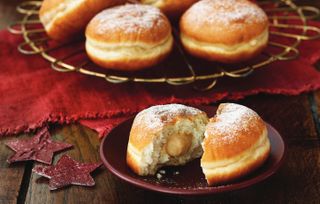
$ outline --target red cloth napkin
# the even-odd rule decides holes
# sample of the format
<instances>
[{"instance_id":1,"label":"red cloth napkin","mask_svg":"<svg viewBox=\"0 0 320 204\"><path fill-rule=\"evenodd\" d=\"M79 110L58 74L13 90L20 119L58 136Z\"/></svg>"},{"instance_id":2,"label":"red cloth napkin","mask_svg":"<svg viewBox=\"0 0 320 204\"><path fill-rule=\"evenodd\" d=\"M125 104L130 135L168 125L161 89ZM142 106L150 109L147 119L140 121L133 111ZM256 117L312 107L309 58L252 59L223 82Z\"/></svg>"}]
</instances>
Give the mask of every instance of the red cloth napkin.
<instances>
[{"instance_id":1,"label":"red cloth napkin","mask_svg":"<svg viewBox=\"0 0 320 204\"><path fill-rule=\"evenodd\" d=\"M111 84L101 79L82 75L78 73L59 73L49 68L50 64L39 56L28 56L20 54L17 50L17 45L22 41L21 37L10 34L6 31L0 31L0 136L27 132L50 122L54 122L64 124L80 120L84 124L96 130L102 135L109 131L113 126L133 114L151 105L169 103L180 103L196 105L212 103L224 99L240 99L246 96L259 93L280 94L294 95L320 88L320 74L313 66L320 58L320 40L305 42L300 45L301 56L298 60L278 62L256 71L246 79L231 79L225 78L219 81L218 85L213 90L206 92L199 92L193 91L186 87L175 87L167 85L130 84Z\"/></svg>"}]
</instances>

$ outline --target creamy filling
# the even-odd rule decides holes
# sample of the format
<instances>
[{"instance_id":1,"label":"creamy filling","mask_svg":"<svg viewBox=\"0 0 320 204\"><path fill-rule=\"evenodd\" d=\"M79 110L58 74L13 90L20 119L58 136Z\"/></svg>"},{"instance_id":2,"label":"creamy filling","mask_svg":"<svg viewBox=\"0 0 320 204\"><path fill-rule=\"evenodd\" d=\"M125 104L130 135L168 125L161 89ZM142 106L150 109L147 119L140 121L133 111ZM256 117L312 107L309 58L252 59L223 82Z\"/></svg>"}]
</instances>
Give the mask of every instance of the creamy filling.
<instances>
[{"instance_id":1,"label":"creamy filling","mask_svg":"<svg viewBox=\"0 0 320 204\"><path fill-rule=\"evenodd\" d=\"M180 156L188 152L189 148L191 147L192 141L193 136L190 134L183 134L179 135L175 134L169 136L165 145L164 148L167 154L173 157Z\"/></svg>"}]
</instances>

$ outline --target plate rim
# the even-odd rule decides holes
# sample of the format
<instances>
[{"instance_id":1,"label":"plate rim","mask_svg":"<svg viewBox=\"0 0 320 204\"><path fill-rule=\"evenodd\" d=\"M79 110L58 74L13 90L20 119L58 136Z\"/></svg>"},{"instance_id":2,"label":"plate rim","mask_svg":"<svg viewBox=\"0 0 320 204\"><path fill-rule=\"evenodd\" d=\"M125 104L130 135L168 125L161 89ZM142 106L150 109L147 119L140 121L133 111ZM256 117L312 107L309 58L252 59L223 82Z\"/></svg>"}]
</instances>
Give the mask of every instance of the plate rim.
<instances>
[{"instance_id":1,"label":"plate rim","mask_svg":"<svg viewBox=\"0 0 320 204\"><path fill-rule=\"evenodd\" d=\"M220 186L216 186L201 188L201 187L196 190L192 189L185 189L174 187L169 187L157 186L141 179L133 178L129 176L124 175L111 165L108 161L104 155L104 145L106 142L109 134L110 134L117 128L121 125L133 119L134 116L122 122L112 129L102 140L100 144L100 148L99 153L101 159L103 163L110 172L115 176L126 182L143 189L156 192L174 195L199 196L197 195L211 195L234 191L246 188L262 182L276 173L282 165L285 159L287 150L287 146L285 140L277 130L273 126L266 122L267 128L269 128L276 133L278 141L280 141L282 145L282 155L278 158L280 158L278 162L270 169L252 178L233 184L228 184Z\"/></svg>"}]
</instances>

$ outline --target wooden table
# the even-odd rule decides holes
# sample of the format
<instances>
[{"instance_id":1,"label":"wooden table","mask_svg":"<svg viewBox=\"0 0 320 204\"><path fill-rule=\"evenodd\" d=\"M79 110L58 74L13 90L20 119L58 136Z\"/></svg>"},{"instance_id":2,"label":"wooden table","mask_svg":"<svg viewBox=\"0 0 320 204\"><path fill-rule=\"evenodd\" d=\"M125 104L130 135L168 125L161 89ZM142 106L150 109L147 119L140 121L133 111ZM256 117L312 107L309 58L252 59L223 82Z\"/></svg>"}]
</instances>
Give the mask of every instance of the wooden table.
<instances>
[{"instance_id":1,"label":"wooden table","mask_svg":"<svg viewBox=\"0 0 320 204\"><path fill-rule=\"evenodd\" d=\"M276 128L286 138L288 145L287 157L284 164L278 173L265 181L250 188L220 195L194 198L170 196L147 191L134 187L116 178L103 167L94 173L96 186L91 188L72 186L53 192L49 191L46 179L41 179L31 172L34 162L24 162L8 166L6 160L13 152L5 146L4 142L13 137L0 139L0 203L60 203L160 203L320 203L320 102L320 91L297 96L261 95L249 97L238 102L256 110L262 117ZM79 161L88 162L99 161L99 141L95 132L79 125L74 124L67 126L57 126L50 129L54 139L68 142L76 146L68 154ZM7 24L20 18L15 11L16 6L21 0L0 1L0 29L5 28ZM320 8L320 1L299 1L300 4L314 5ZM27 137L32 135L21 135L18 137Z\"/></svg>"}]
</instances>

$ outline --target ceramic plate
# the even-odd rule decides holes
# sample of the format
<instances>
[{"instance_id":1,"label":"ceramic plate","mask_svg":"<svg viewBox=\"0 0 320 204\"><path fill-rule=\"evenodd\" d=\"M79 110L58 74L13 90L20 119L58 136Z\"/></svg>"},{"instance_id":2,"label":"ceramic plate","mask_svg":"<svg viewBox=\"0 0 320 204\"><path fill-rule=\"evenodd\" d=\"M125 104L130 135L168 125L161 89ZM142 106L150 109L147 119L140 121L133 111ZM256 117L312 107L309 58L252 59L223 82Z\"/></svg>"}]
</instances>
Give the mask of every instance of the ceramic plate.
<instances>
[{"instance_id":1,"label":"ceramic plate","mask_svg":"<svg viewBox=\"0 0 320 204\"><path fill-rule=\"evenodd\" d=\"M190 162L183 166L171 167L164 167L161 172L166 172L159 178L156 176L150 176L144 177L136 175L126 164L126 152L129 134L133 120L133 118L122 123L112 130L102 141L100 149L100 155L104 164L114 175L127 182L139 187L150 190L164 193L180 195L198 195L215 194L245 188L262 181L274 174L279 168L283 161L285 150L285 145L281 136L271 125L267 124L269 134L268 134L271 144L271 152L269 157L265 163L258 169L252 173L238 180L225 185L213 186L212 187L208 186L200 166L200 159L197 159ZM216 107L198 107L207 112L210 117L215 113Z\"/></svg>"}]
</instances>

